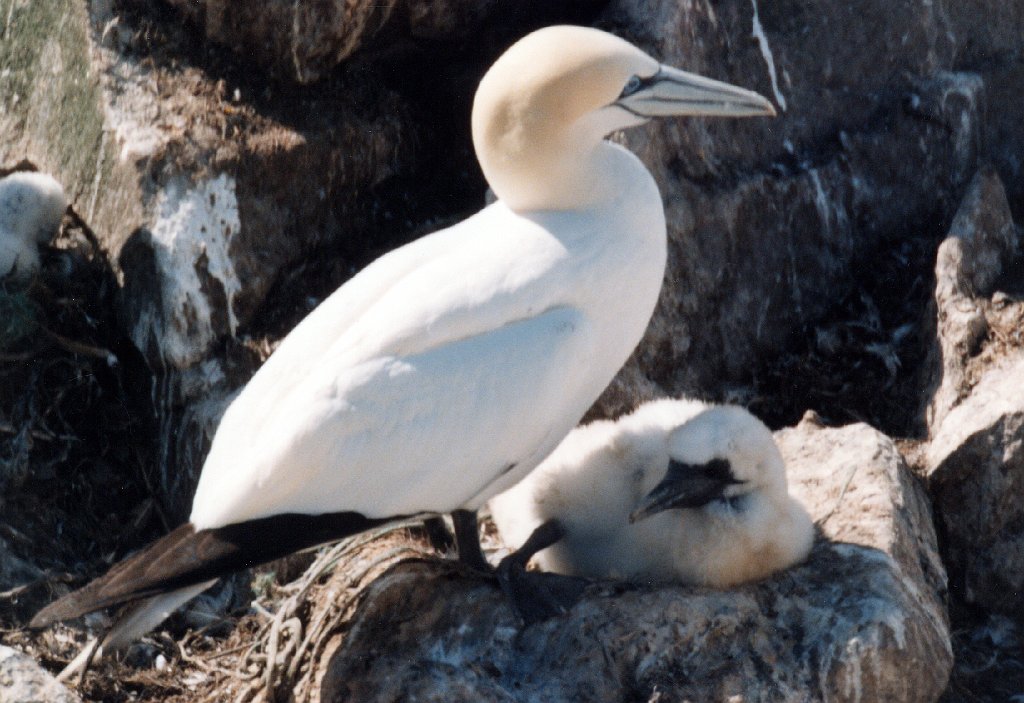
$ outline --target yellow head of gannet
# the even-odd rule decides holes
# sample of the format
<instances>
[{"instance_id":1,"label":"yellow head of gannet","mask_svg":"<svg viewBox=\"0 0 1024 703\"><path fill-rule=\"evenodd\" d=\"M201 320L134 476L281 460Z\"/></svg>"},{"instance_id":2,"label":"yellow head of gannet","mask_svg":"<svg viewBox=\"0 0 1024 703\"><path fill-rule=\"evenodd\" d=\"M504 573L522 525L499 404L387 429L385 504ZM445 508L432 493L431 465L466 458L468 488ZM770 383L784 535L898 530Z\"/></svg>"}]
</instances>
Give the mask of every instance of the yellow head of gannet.
<instances>
[{"instance_id":1,"label":"yellow head of gannet","mask_svg":"<svg viewBox=\"0 0 1024 703\"><path fill-rule=\"evenodd\" d=\"M189 522L87 586L43 610L32 623L37 626L131 600L151 598L106 637L111 646L131 640L217 575L406 516L475 510L489 498L517 482L549 454L599 396L640 340L655 306L664 272L666 247L663 205L652 177L635 155L602 139L607 132L665 114L770 115L771 105L752 93L665 68L631 45L598 30L551 26L512 45L483 79L474 105L473 133L481 165L499 200L468 219L386 254L344 284L291 332L225 411L199 479ZM460 555L479 544L460 539Z\"/></svg>"},{"instance_id":2,"label":"yellow head of gannet","mask_svg":"<svg viewBox=\"0 0 1024 703\"><path fill-rule=\"evenodd\" d=\"M481 81L473 106L472 131L477 156L488 182L498 198L516 211L575 209L606 199L615 185L615 165L609 162L609 145L602 139L613 131L640 125L654 117L693 115L734 117L774 115L773 105L757 93L665 66L624 40L596 29L559 25L535 32L517 42L494 64Z\"/></svg>"},{"instance_id":3,"label":"yellow head of gannet","mask_svg":"<svg viewBox=\"0 0 1024 703\"><path fill-rule=\"evenodd\" d=\"M555 519L562 527L562 540L535 556L543 569L578 576L622 578L639 582L677 582L724 587L759 579L804 560L813 542L813 523L803 506L788 494L784 463L768 429L745 409L732 406L712 406L684 400L651 402L618 422L595 423L574 431L527 479L491 502L492 513L502 537L516 546L540 525Z\"/></svg>"}]
</instances>

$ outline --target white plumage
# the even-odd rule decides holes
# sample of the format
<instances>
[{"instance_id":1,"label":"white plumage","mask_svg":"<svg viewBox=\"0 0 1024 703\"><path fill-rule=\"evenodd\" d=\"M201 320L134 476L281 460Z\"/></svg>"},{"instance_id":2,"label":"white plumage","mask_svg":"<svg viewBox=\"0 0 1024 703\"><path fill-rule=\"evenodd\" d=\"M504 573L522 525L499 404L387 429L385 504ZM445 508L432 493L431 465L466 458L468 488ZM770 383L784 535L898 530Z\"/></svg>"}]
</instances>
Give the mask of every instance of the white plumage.
<instances>
[{"instance_id":1,"label":"white plumage","mask_svg":"<svg viewBox=\"0 0 1024 703\"><path fill-rule=\"evenodd\" d=\"M611 131L641 124L653 115L684 114L743 116L774 114L770 104L755 93L665 67L625 41L595 29L551 26L523 38L498 59L482 80L473 105L473 139L478 159L498 201L467 220L386 254L350 280L299 323L227 409L214 438L197 487L190 522L150 548L152 561L142 556L37 615L36 625L135 597L139 583L146 594L209 578L211 571L187 563L191 541L206 540L214 551L244 543L227 561L266 558L237 531L225 542L225 528L258 520L269 531L293 514L334 516L358 530L358 520L473 510L527 474L555 447L593 403L640 340L657 301L667 256L662 202L653 178L634 154L603 139ZM108 642L137 636L115 629ZM153 618L143 613L132 620L150 627ZM192 592L183 588L175 596L183 602ZM158 604L168 610L173 593Z\"/></svg>"},{"instance_id":2,"label":"white plumage","mask_svg":"<svg viewBox=\"0 0 1024 703\"><path fill-rule=\"evenodd\" d=\"M0 280L6 279L24 281L32 277L39 268L39 245L48 244L56 234L67 205L62 186L49 175L35 172L17 172L0 179Z\"/></svg>"},{"instance_id":3,"label":"white plumage","mask_svg":"<svg viewBox=\"0 0 1024 703\"><path fill-rule=\"evenodd\" d=\"M806 509L788 494L784 463L769 430L746 410L733 406L710 406L694 400L661 400L648 403L616 422L600 421L574 430L546 460L522 482L490 502L491 513L504 542L514 547L524 542L538 525L554 518L566 533L560 541L534 555L543 570L578 576L619 578L643 583L674 581L723 587L759 579L804 560L810 550L815 530ZM718 481L717 489L697 500L702 506L672 509L662 505L652 514L631 523L631 517L665 476L672 461L698 468L717 460L727 460L732 481ZM697 470L692 480L703 480Z\"/></svg>"}]
</instances>

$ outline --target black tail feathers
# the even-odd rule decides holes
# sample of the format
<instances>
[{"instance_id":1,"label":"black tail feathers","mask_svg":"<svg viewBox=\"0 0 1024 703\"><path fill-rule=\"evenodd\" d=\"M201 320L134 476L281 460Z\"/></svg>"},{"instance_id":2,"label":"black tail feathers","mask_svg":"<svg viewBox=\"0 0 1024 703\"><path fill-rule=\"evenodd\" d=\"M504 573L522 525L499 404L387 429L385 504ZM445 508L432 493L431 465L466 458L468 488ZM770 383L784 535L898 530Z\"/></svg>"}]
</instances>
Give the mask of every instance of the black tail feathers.
<instances>
[{"instance_id":1,"label":"black tail feathers","mask_svg":"<svg viewBox=\"0 0 1024 703\"><path fill-rule=\"evenodd\" d=\"M207 581L244 568L250 568L306 548L333 541L400 518L368 518L354 511L317 515L289 513L197 531L191 523L184 524L146 548L115 565L103 576L43 608L31 621L30 627L41 628L56 622L77 617L94 611Z\"/></svg>"}]
</instances>

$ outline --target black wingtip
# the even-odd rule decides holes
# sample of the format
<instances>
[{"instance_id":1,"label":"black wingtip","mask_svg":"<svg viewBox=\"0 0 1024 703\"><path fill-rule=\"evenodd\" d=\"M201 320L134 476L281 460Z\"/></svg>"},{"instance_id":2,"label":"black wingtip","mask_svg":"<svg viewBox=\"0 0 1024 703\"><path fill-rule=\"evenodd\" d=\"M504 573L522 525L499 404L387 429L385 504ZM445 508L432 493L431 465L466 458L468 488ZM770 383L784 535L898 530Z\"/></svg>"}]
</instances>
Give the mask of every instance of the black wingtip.
<instances>
[{"instance_id":1,"label":"black wingtip","mask_svg":"<svg viewBox=\"0 0 1024 703\"><path fill-rule=\"evenodd\" d=\"M72 619L98 610L196 584L282 557L302 549L337 540L399 518L368 518L357 513L347 512L318 515L283 514L197 532L191 523L184 524L144 549L112 567L106 574L43 608L30 621L29 628L40 629L60 621Z\"/></svg>"},{"instance_id":2,"label":"black wingtip","mask_svg":"<svg viewBox=\"0 0 1024 703\"><path fill-rule=\"evenodd\" d=\"M32 630L40 630L61 621L71 619L78 616L74 614L75 609L74 600L70 597L76 594L70 593L44 607L37 613L28 624L28 628Z\"/></svg>"},{"instance_id":3,"label":"black wingtip","mask_svg":"<svg viewBox=\"0 0 1024 703\"><path fill-rule=\"evenodd\" d=\"M62 619L59 615L59 608L62 598L45 607L36 614L28 624L28 628L34 630L43 629L56 622Z\"/></svg>"},{"instance_id":4,"label":"black wingtip","mask_svg":"<svg viewBox=\"0 0 1024 703\"><path fill-rule=\"evenodd\" d=\"M140 551L115 565L104 575L46 606L33 617L29 624L31 629L40 629L60 621L72 619L103 608L155 594L168 589L161 586L169 577L173 578L176 574L173 562L183 562L181 558L164 561L168 556L179 555L183 552L188 553L197 533L191 523L186 523Z\"/></svg>"}]
</instances>

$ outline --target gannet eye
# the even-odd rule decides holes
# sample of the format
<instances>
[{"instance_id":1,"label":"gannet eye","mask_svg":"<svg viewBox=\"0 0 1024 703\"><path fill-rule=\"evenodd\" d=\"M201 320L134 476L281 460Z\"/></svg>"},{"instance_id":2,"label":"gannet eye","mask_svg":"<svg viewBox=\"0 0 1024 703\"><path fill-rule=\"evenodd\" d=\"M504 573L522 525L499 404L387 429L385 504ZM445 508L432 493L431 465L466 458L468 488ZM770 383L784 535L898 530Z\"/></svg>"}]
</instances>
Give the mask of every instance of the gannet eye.
<instances>
[{"instance_id":1,"label":"gannet eye","mask_svg":"<svg viewBox=\"0 0 1024 703\"><path fill-rule=\"evenodd\" d=\"M633 75L628 80L619 97L622 98L627 97L635 93L644 86L644 80L637 75Z\"/></svg>"}]
</instances>

